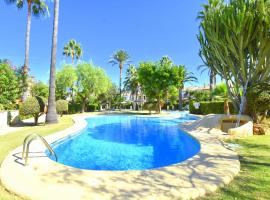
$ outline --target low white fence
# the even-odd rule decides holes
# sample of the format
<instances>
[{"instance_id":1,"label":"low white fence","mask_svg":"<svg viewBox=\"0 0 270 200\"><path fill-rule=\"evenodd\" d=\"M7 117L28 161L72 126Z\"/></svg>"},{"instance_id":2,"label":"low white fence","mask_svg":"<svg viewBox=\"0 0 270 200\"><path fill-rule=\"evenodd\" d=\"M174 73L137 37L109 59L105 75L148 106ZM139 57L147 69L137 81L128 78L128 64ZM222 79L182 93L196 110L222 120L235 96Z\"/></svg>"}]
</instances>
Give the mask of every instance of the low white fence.
<instances>
[{"instance_id":1,"label":"low white fence","mask_svg":"<svg viewBox=\"0 0 270 200\"><path fill-rule=\"evenodd\" d=\"M0 128L3 128L9 126L8 123L8 116L9 118L8 114L9 116L8 112L10 112L10 123L17 123L15 122L16 120L17 117L18 119L19 111L15 110L13 111L6 111L0 112Z\"/></svg>"}]
</instances>

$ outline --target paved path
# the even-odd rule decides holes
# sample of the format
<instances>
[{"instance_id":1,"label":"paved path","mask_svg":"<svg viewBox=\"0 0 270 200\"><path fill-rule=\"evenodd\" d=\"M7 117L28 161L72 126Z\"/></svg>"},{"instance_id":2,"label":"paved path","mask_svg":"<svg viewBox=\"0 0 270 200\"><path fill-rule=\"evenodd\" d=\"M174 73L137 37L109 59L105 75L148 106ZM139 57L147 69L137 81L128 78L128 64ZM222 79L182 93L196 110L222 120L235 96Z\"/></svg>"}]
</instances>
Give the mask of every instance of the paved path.
<instances>
[{"instance_id":1,"label":"paved path","mask_svg":"<svg viewBox=\"0 0 270 200\"><path fill-rule=\"evenodd\" d=\"M240 163L236 153L224 147L217 137L209 133L220 133L216 128L215 123L220 116L207 116L207 117L191 124L181 127L199 140L201 145L201 151L195 156L181 163L158 169L153 170L133 171L103 171L83 170L70 167L52 161L43 154L44 148L37 141L32 148L33 152L28 166L24 166L24 162L21 158L22 146L16 149L8 155L2 164L0 171L0 177L3 184L7 189L21 196L37 200L56 200L60 199L71 200L139 200L192 199L205 195L206 193L213 192L219 187L230 182L238 173L240 169ZM82 117L76 117L74 126L64 131L59 132L46 138L50 143L82 129L86 124Z\"/></svg>"},{"instance_id":2,"label":"paved path","mask_svg":"<svg viewBox=\"0 0 270 200\"><path fill-rule=\"evenodd\" d=\"M15 126L9 127L11 126L1 127L0 130L0 136L3 135L9 134L19 130L23 128L25 126L21 125L19 126ZM32 123L34 123L34 118L30 118L30 119L23 120L23 123L27 124ZM42 115L41 117L40 115L39 122L40 123L45 123L45 119L46 115Z\"/></svg>"}]
</instances>

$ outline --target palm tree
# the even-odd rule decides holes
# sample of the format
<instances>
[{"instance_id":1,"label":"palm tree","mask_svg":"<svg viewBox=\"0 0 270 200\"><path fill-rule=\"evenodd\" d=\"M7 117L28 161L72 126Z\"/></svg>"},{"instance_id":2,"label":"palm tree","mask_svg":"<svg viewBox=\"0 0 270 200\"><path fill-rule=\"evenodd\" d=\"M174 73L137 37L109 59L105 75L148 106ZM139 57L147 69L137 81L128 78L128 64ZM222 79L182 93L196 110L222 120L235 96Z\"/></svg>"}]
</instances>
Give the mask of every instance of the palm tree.
<instances>
[{"instance_id":1,"label":"palm tree","mask_svg":"<svg viewBox=\"0 0 270 200\"><path fill-rule=\"evenodd\" d=\"M128 54L125 50L120 50L118 51L112 55L112 56L109 61L112 65L114 65L118 64L119 65L120 73L119 88L120 94L120 98L122 95L122 88L121 90L122 84L122 73L123 67L125 63L129 62L129 58L130 58Z\"/></svg>"},{"instance_id":2,"label":"palm tree","mask_svg":"<svg viewBox=\"0 0 270 200\"><path fill-rule=\"evenodd\" d=\"M198 80L194 75L192 72L188 72L184 66L179 66L181 75L182 76L182 80L179 87L179 100L178 107L180 111L183 109L183 102L182 95L182 91L184 88L184 84L188 82L194 82Z\"/></svg>"},{"instance_id":3,"label":"palm tree","mask_svg":"<svg viewBox=\"0 0 270 200\"><path fill-rule=\"evenodd\" d=\"M137 107L138 94L140 85L139 84L138 75L136 67L133 65L129 65L129 68L127 70L125 79L124 83L124 87L126 91L130 91L133 96L135 95L136 109L137 111L138 105Z\"/></svg>"},{"instance_id":4,"label":"palm tree","mask_svg":"<svg viewBox=\"0 0 270 200\"><path fill-rule=\"evenodd\" d=\"M59 0L54 0L54 16L53 35L52 41L51 58L50 75L49 90L48 109L48 111L46 117L46 123L56 123L58 122L56 110L55 93L55 87L56 67L56 63L57 43L58 28L59 10Z\"/></svg>"},{"instance_id":5,"label":"palm tree","mask_svg":"<svg viewBox=\"0 0 270 200\"><path fill-rule=\"evenodd\" d=\"M27 79L28 75L29 67L29 58L30 38L31 20L31 16L32 14L37 17L41 15L45 15L48 14L48 7L43 0L5 0L8 4L12 4L15 3L17 7L17 8L22 9L26 3L27 5L27 22L25 40L25 54L23 70L23 74L26 78L24 80L24 89L22 99L24 102L27 97L29 92L29 91Z\"/></svg>"},{"instance_id":6,"label":"palm tree","mask_svg":"<svg viewBox=\"0 0 270 200\"><path fill-rule=\"evenodd\" d=\"M207 70L208 70L209 80L210 93L211 91L212 93L216 85L216 78L217 72L214 70L216 69L205 65L200 65L198 68L198 70L201 70L201 74L202 73ZM199 53L200 55L201 57L201 52Z\"/></svg>"},{"instance_id":7,"label":"palm tree","mask_svg":"<svg viewBox=\"0 0 270 200\"><path fill-rule=\"evenodd\" d=\"M63 55L68 56L66 57L71 57L72 61L73 65L74 63L75 57L77 60L82 56L83 52L81 46L81 45L74 40L73 39L69 41L64 47L63 51Z\"/></svg>"}]
</instances>

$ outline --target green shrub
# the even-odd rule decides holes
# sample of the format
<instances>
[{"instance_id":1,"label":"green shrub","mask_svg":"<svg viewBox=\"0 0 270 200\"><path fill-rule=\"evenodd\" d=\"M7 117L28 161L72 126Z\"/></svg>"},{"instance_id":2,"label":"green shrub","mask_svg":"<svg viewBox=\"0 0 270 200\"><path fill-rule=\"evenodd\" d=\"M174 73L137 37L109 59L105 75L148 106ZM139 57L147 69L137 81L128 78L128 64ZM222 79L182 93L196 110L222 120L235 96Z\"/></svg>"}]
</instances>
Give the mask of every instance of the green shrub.
<instances>
[{"instance_id":1,"label":"green shrub","mask_svg":"<svg viewBox=\"0 0 270 200\"><path fill-rule=\"evenodd\" d=\"M86 110L89 112L93 112L100 109L99 105L97 104L90 104L88 105Z\"/></svg>"},{"instance_id":2,"label":"green shrub","mask_svg":"<svg viewBox=\"0 0 270 200\"><path fill-rule=\"evenodd\" d=\"M68 112L68 101L64 100L59 100L57 101L56 102L56 106L57 114L58 112L61 116L61 118L64 112Z\"/></svg>"},{"instance_id":3,"label":"green shrub","mask_svg":"<svg viewBox=\"0 0 270 200\"><path fill-rule=\"evenodd\" d=\"M150 114L152 110L153 111L156 111L157 109L157 103L148 102L144 104L143 107L144 110L148 110Z\"/></svg>"},{"instance_id":4,"label":"green shrub","mask_svg":"<svg viewBox=\"0 0 270 200\"><path fill-rule=\"evenodd\" d=\"M28 97L24 103L22 103L19 109L19 114L23 116L29 116L29 115L33 116L35 120L35 124L37 125L38 121L38 119L44 112L46 105L46 100L44 98L40 97Z\"/></svg>"},{"instance_id":5,"label":"green shrub","mask_svg":"<svg viewBox=\"0 0 270 200\"><path fill-rule=\"evenodd\" d=\"M71 114L75 114L81 112L82 106L81 104L77 103L69 103L68 108L68 113Z\"/></svg>"},{"instance_id":6,"label":"green shrub","mask_svg":"<svg viewBox=\"0 0 270 200\"><path fill-rule=\"evenodd\" d=\"M0 106L0 112L4 110L4 107L1 103Z\"/></svg>"},{"instance_id":7,"label":"green shrub","mask_svg":"<svg viewBox=\"0 0 270 200\"><path fill-rule=\"evenodd\" d=\"M197 110L194 106L194 102L196 101L190 100L189 105L189 110L191 114L202 114L200 108L198 109Z\"/></svg>"},{"instance_id":8,"label":"green shrub","mask_svg":"<svg viewBox=\"0 0 270 200\"><path fill-rule=\"evenodd\" d=\"M225 83L221 83L217 85L216 86L213 91L212 94L213 96L217 96L226 97L228 93L227 87Z\"/></svg>"},{"instance_id":9,"label":"green shrub","mask_svg":"<svg viewBox=\"0 0 270 200\"><path fill-rule=\"evenodd\" d=\"M247 92L247 112L250 116L251 115L255 122L261 122L267 115L267 111L269 111L270 109L270 85L268 84L263 84L259 85L255 86L257 87L250 88Z\"/></svg>"},{"instance_id":10,"label":"green shrub","mask_svg":"<svg viewBox=\"0 0 270 200\"><path fill-rule=\"evenodd\" d=\"M189 109L191 114L200 114L204 115L211 114L224 114L224 101L202 102L200 102L200 106L199 109L195 109L194 105L192 104L195 102L191 101L190 102ZM236 112L232 103L233 102L229 102L230 113L232 114L236 114L238 112Z\"/></svg>"},{"instance_id":11,"label":"green shrub","mask_svg":"<svg viewBox=\"0 0 270 200\"><path fill-rule=\"evenodd\" d=\"M125 109L131 109L129 108L133 107L133 103L131 102L127 102L127 103L122 105L122 108Z\"/></svg>"},{"instance_id":12,"label":"green shrub","mask_svg":"<svg viewBox=\"0 0 270 200\"><path fill-rule=\"evenodd\" d=\"M206 90L196 90L192 91L189 91L190 97L190 98L195 100L196 102L203 101L207 101L211 100L211 95L210 91Z\"/></svg>"},{"instance_id":13,"label":"green shrub","mask_svg":"<svg viewBox=\"0 0 270 200\"><path fill-rule=\"evenodd\" d=\"M18 105L14 103L12 103L4 105L4 110L18 110Z\"/></svg>"}]
</instances>

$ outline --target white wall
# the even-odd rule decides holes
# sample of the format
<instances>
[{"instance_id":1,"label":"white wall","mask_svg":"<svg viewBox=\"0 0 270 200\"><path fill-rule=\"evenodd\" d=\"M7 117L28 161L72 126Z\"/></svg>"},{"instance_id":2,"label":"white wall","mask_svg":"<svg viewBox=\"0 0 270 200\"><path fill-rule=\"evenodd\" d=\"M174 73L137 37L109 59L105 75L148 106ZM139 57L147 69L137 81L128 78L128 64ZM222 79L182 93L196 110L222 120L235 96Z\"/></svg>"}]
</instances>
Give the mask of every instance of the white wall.
<instances>
[{"instance_id":1,"label":"white wall","mask_svg":"<svg viewBox=\"0 0 270 200\"><path fill-rule=\"evenodd\" d=\"M3 111L5 112L0 112L0 128L3 128L8 126L7 121L8 111ZM15 118L19 115L19 111L15 110L14 111L10 111L11 115L11 121L14 125L15 122L15 124L17 123Z\"/></svg>"},{"instance_id":2,"label":"white wall","mask_svg":"<svg viewBox=\"0 0 270 200\"><path fill-rule=\"evenodd\" d=\"M8 126L7 123L7 111L3 111L5 112L0 112L0 128L7 127Z\"/></svg>"}]
</instances>

